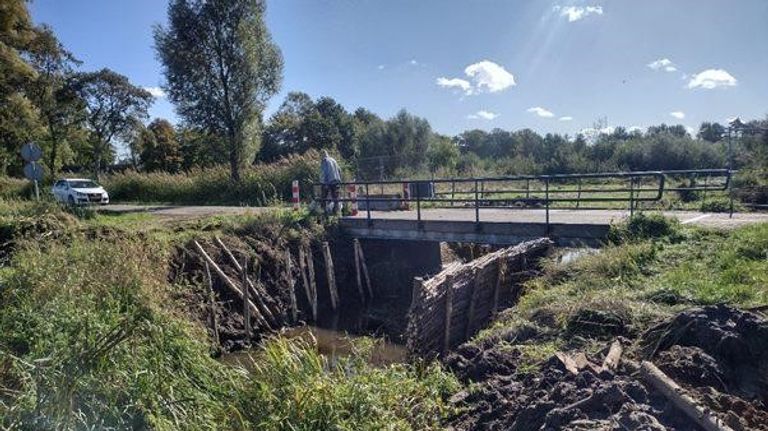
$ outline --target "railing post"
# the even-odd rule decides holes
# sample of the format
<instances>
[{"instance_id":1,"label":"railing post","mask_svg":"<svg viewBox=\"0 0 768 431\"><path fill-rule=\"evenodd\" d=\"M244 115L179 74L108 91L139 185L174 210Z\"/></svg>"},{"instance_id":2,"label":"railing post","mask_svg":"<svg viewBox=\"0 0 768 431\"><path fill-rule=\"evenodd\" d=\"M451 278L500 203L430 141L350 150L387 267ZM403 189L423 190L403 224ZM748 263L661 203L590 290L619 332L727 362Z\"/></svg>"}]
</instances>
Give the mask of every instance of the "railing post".
<instances>
[{"instance_id":1,"label":"railing post","mask_svg":"<svg viewBox=\"0 0 768 431\"><path fill-rule=\"evenodd\" d=\"M369 185L367 182L365 185L366 202L367 222L369 228L372 227L373 223L371 217L371 201L369 191Z\"/></svg>"},{"instance_id":2,"label":"railing post","mask_svg":"<svg viewBox=\"0 0 768 431\"><path fill-rule=\"evenodd\" d=\"M530 179L526 179L526 199L530 199ZM528 203L530 202L526 202L526 205L530 204Z\"/></svg>"},{"instance_id":3,"label":"railing post","mask_svg":"<svg viewBox=\"0 0 768 431\"><path fill-rule=\"evenodd\" d=\"M451 182L452 186L451 191L451 207L453 207L455 202L454 203L455 197L455 192L456 184L455 180L452 180Z\"/></svg>"},{"instance_id":4,"label":"railing post","mask_svg":"<svg viewBox=\"0 0 768 431\"><path fill-rule=\"evenodd\" d=\"M580 177L578 180L578 190L577 195L576 208L578 209L580 208L580 204L582 183L582 179Z\"/></svg>"},{"instance_id":5,"label":"railing post","mask_svg":"<svg viewBox=\"0 0 768 431\"><path fill-rule=\"evenodd\" d=\"M548 175L545 179L545 202L546 228L546 232L548 236L550 233L550 209L549 186L549 178Z\"/></svg>"},{"instance_id":6,"label":"railing post","mask_svg":"<svg viewBox=\"0 0 768 431\"><path fill-rule=\"evenodd\" d=\"M630 217L633 217L634 213L634 187L635 179L634 177L630 177Z\"/></svg>"},{"instance_id":7,"label":"railing post","mask_svg":"<svg viewBox=\"0 0 768 431\"><path fill-rule=\"evenodd\" d=\"M417 181L417 182L413 183L417 186L415 188L416 196L417 216L418 226L420 230L423 226L422 225L421 212L421 198L420 187L421 183Z\"/></svg>"},{"instance_id":8,"label":"railing post","mask_svg":"<svg viewBox=\"0 0 768 431\"><path fill-rule=\"evenodd\" d=\"M299 182L298 180L297 180L293 180L292 183L292 198L293 210L297 212L300 208Z\"/></svg>"},{"instance_id":9,"label":"railing post","mask_svg":"<svg viewBox=\"0 0 768 431\"><path fill-rule=\"evenodd\" d=\"M476 179L474 183L475 187L474 188L474 192L475 196L474 200L475 208L475 218L476 224L479 228L480 219L479 214L479 181Z\"/></svg>"}]
</instances>

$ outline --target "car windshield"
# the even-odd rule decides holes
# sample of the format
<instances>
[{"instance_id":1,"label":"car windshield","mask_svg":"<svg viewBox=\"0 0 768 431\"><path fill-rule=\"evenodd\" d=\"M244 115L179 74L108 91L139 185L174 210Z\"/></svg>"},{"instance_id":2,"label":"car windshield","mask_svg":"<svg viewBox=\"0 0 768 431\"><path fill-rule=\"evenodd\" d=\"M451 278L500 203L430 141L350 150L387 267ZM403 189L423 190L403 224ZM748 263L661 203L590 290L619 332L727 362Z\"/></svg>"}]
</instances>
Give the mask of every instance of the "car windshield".
<instances>
[{"instance_id":1,"label":"car windshield","mask_svg":"<svg viewBox=\"0 0 768 431\"><path fill-rule=\"evenodd\" d=\"M94 188L99 187L99 185L92 181L88 180L76 180L74 181L69 181L70 187L73 188Z\"/></svg>"}]
</instances>

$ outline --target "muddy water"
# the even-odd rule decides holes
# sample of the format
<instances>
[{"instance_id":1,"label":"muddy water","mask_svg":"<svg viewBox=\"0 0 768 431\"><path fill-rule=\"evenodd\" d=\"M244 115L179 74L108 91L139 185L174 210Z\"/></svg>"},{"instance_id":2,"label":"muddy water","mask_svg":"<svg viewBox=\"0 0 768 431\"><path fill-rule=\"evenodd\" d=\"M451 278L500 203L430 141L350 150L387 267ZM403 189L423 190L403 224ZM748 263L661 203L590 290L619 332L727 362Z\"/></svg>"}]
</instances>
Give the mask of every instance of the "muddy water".
<instances>
[{"instance_id":1,"label":"muddy water","mask_svg":"<svg viewBox=\"0 0 768 431\"><path fill-rule=\"evenodd\" d=\"M318 352L327 357L332 363L336 359L351 355L354 350L354 343L364 337L348 334L344 332L310 326L303 326L284 330L280 335L290 339L303 339L315 344ZM375 366L385 366L390 364L406 362L407 352L403 345L393 343L382 338L377 338L371 352L369 362ZM249 350L226 354L221 357L221 361L227 364L241 366L247 369L252 362L251 356L256 352Z\"/></svg>"}]
</instances>

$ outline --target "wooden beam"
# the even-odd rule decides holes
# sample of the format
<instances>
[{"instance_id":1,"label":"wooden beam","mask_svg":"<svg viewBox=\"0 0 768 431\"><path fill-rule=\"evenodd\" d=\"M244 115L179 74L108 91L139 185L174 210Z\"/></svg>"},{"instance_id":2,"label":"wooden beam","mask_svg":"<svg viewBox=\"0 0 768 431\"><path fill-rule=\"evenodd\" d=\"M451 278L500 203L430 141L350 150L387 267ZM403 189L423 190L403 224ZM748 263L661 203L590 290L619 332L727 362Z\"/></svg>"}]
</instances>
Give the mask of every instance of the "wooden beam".
<instances>
[{"instance_id":1,"label":"wooden beam","mask_svg":"<svg viewBox=\"0 0 768 431\"><path fill-rule=\"evenodd\" d=\"M304 288L308 303L310 307L310 311L312 314L313 320L317 319L315 308L313 303L311 287L309 283L308 276L307 261L304 248L303 246L299 246L298 252L298 256L300 269L302 280L302 284Z\"/></svg>"},{"instance_id":2,"label":"wooden beam","mask_svg":"<svg viewBox=\"0 0 768 431\"><path fill-rule=\"evenodd\" d=\"M711 414L711 410L703 408L676 383L653 364L647 361L643 361L641 367L641 375L643 379L656 389L663 394L682 412L706 431L734 431L728 426L721 419Z\"/></svg>"},{"instance_id":3,"label":"wooden beam","mask_svg":"<svg viewBox=\"0 0 768 431\"><path fill-rule=\"evenodd\" d=\"M197 241L193 241L193 243L202 257L219 276L226 286L250 307L256 318L264 327L269 328L269 324L264 320L255 304L250 301L245 301L243 292L240 289L224 272L211 258L203 248Z\"/></svg>"},{"instance_id":4,"label":"wooden beam","mask_svg":"<svg viewBox=\"0 0 768 431\"><path fill-rule=\"evenodd\" d=\"M496 315L498 311L500 292L506 274L507 262L506 258L502 257L497 260L497 271L496 282L494 287L492 309L492 315Z\"/></svg>"},{"instance_id":5,"label":"wooden beam","mask_svg":"<svg viewBox=\"0 0 768 431\"><path fill-rule=\"evenodd\" d=\"M623 348L620 342L617 340L612 343L608 353L605 358L602 365L602 369L605 370L615 371L619 364L623 352Z\"/></svg>"},{"instance_id":6,"label":"wooden beam","mask_svg":"<svg viewBox=\"0 0 768 431\"><path fill-rule=\"evenodd\" d=\"M244 287L243 291L244 295L244 302L243 313L245 333L247 338L250 339L252 336L251 317L250 308L247 304L250 302L249 297L251 289L245 286L248 286L247 271L247 260L244 259L242 269L242 284Z\"/></svg>"},{"instance_id":7,"label":"wooden beam","mask_svg":"<svg viewBox=\"0 0 768 431\"><path fill-rule=\"evenodd\" d=\"M314 265L314 261L310 245L306 248L305 256L308 270L311 295L311 300L313 315L314 320L317 320L318 312L318 299L317 288Z\"/></svg>"},{"instance_id":8,"label":"wooden beam","mask_svg":"<svg viewBox=\"0 0 768 431\"><path fill-rule=\"evenodd\" d=\"M332 309L337 310L339 303L338 291L336 284L334 267L332 259L332 256L328 242L322 242L322 250L324 257L327 280Z\"/></svg>"},{"instance_id":9,"label":"wooden beam","mask_svg":"<svg viewBox=\"0 0 768 431\"><path fill-rule=\"evenodd\" d=\"M465 339L469 339L471 337L474 326L474 322L477 298L480 288L479 284L480 282L479 272L476 268L472 274L473 279L471 283L470 300L467 317L466 329L465 334Z\"/></svg>"},{"instance_id":10,"label":"wooden beam","mask_svg":"<svg viewBox=\"0 0 768 431\"><path fill-rule=\"evenodd\" d=\"M219 334L218 321L215 291L214 293L212 276L210 271L210 267L207 261L204 261L205 265L208 288L209 302L209 307L210 317L213 334L214 341L216 349L220 349L220 339Z\"/></svg>"},{"instance_id":11,"label":"wooden beam","mask_svg":"<svg viewBox=\"0 0 768 431\"><path fill-rule=\"evenodd\" d=\"M291 250L286 248L285 255L286 272L287 276L289 296L290 300L290 307L292 322L293 323L297 322L298 318L298 311L296 295L295 290L295 282L292 271L292 261L290 251Z\"/></svg>"},{"instance_id":12,"label":"wooden beam","mask_svg":"<svg viewBox=\"0 0 768 431\"><path fill-rule=\"evenodd\" d=\"M449 278L445 284L446 288L445 297L445 306L444 329L443 352L444 354L448 352L451 346L451 323L453 311L453 279Z\"/></svg>"},{"instance_id":13,"label":"wooden beam","mask_svg":"<svg viewBox=\"0 0 768 431\"><path fill-rule=\"evenodd\" d=\"M363 288L361 276L361 267L360 256L358 251L359 243L356 238L353 242L353 250L355 266L356 274L356 282L361 301L364 305L366 303L366 299L365 294Z\"/></svg>"},{"instance_id":14,"label":"wooden beam","mask_svg":"<svg viewBox=\"0 0 768 431\"><path fill-rule=\"evenodd\" d=\"M368 268L361 244L358 239L353 240L357 243L357 250L359 254L359 257L367 287L369 293L369 297L372 299L374 295L371 281Z\"/></svg>"}]
</instances>

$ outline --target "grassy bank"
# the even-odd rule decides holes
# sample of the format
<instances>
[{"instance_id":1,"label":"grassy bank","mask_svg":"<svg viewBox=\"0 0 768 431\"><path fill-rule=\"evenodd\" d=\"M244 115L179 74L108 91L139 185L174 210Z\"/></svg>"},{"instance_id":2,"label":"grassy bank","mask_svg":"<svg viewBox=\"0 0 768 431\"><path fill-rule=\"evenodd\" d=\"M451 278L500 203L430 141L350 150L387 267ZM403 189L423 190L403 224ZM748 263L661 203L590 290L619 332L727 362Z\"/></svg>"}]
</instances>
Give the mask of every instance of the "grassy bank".
<instances>
[{"instance_id":1,"label":"grassy bank","mask_svg":"<svg viewBox=\"0 0 768 431\"><path fill-rule=\"evenodd\" d=\"M393 366L375 369L367 364L368 347L361 345L356 354L331 364L309 344L295 340L274 339L254 352L255 370L249 372L211 359L208 337L201 323L191 319L181 299L189 286L168 282L170 252L189 236L256 232L267 223L282 223L287 232L304 222L290 216L274 215L203 220L174 228L134 216L121 219L93 216L83 221L50 205L0 201L0 227L5 259L0 265L0 422L2 428L38 430L55 429L244 429L304 430L325 429L437 429L447 410L442 400L457 389L455 381L437 367Z\"/></svg>"},{"instance_id":2,"label":"grassy bank","mask_svg":"<svg viewBox=\"0 0 768 431\"><path fill-rule=\"evenodd\" d=\"M619 335L633 338L660 320L684 309L700 305L723 303L746 307L768 304L768 224L756 225L725 232L682 226L658 216L640 216L627 225L615 227L612 236L615 242L595 254L587 254L569 263L560 263L557 258L548 259L544 267L544 275L529 282L518 306L504 313L494 326L482 332L476 342L494 339L527 352L531 365L550 356L557 349L599 349L605 340Z\"/></svg>"}]
</instances>

